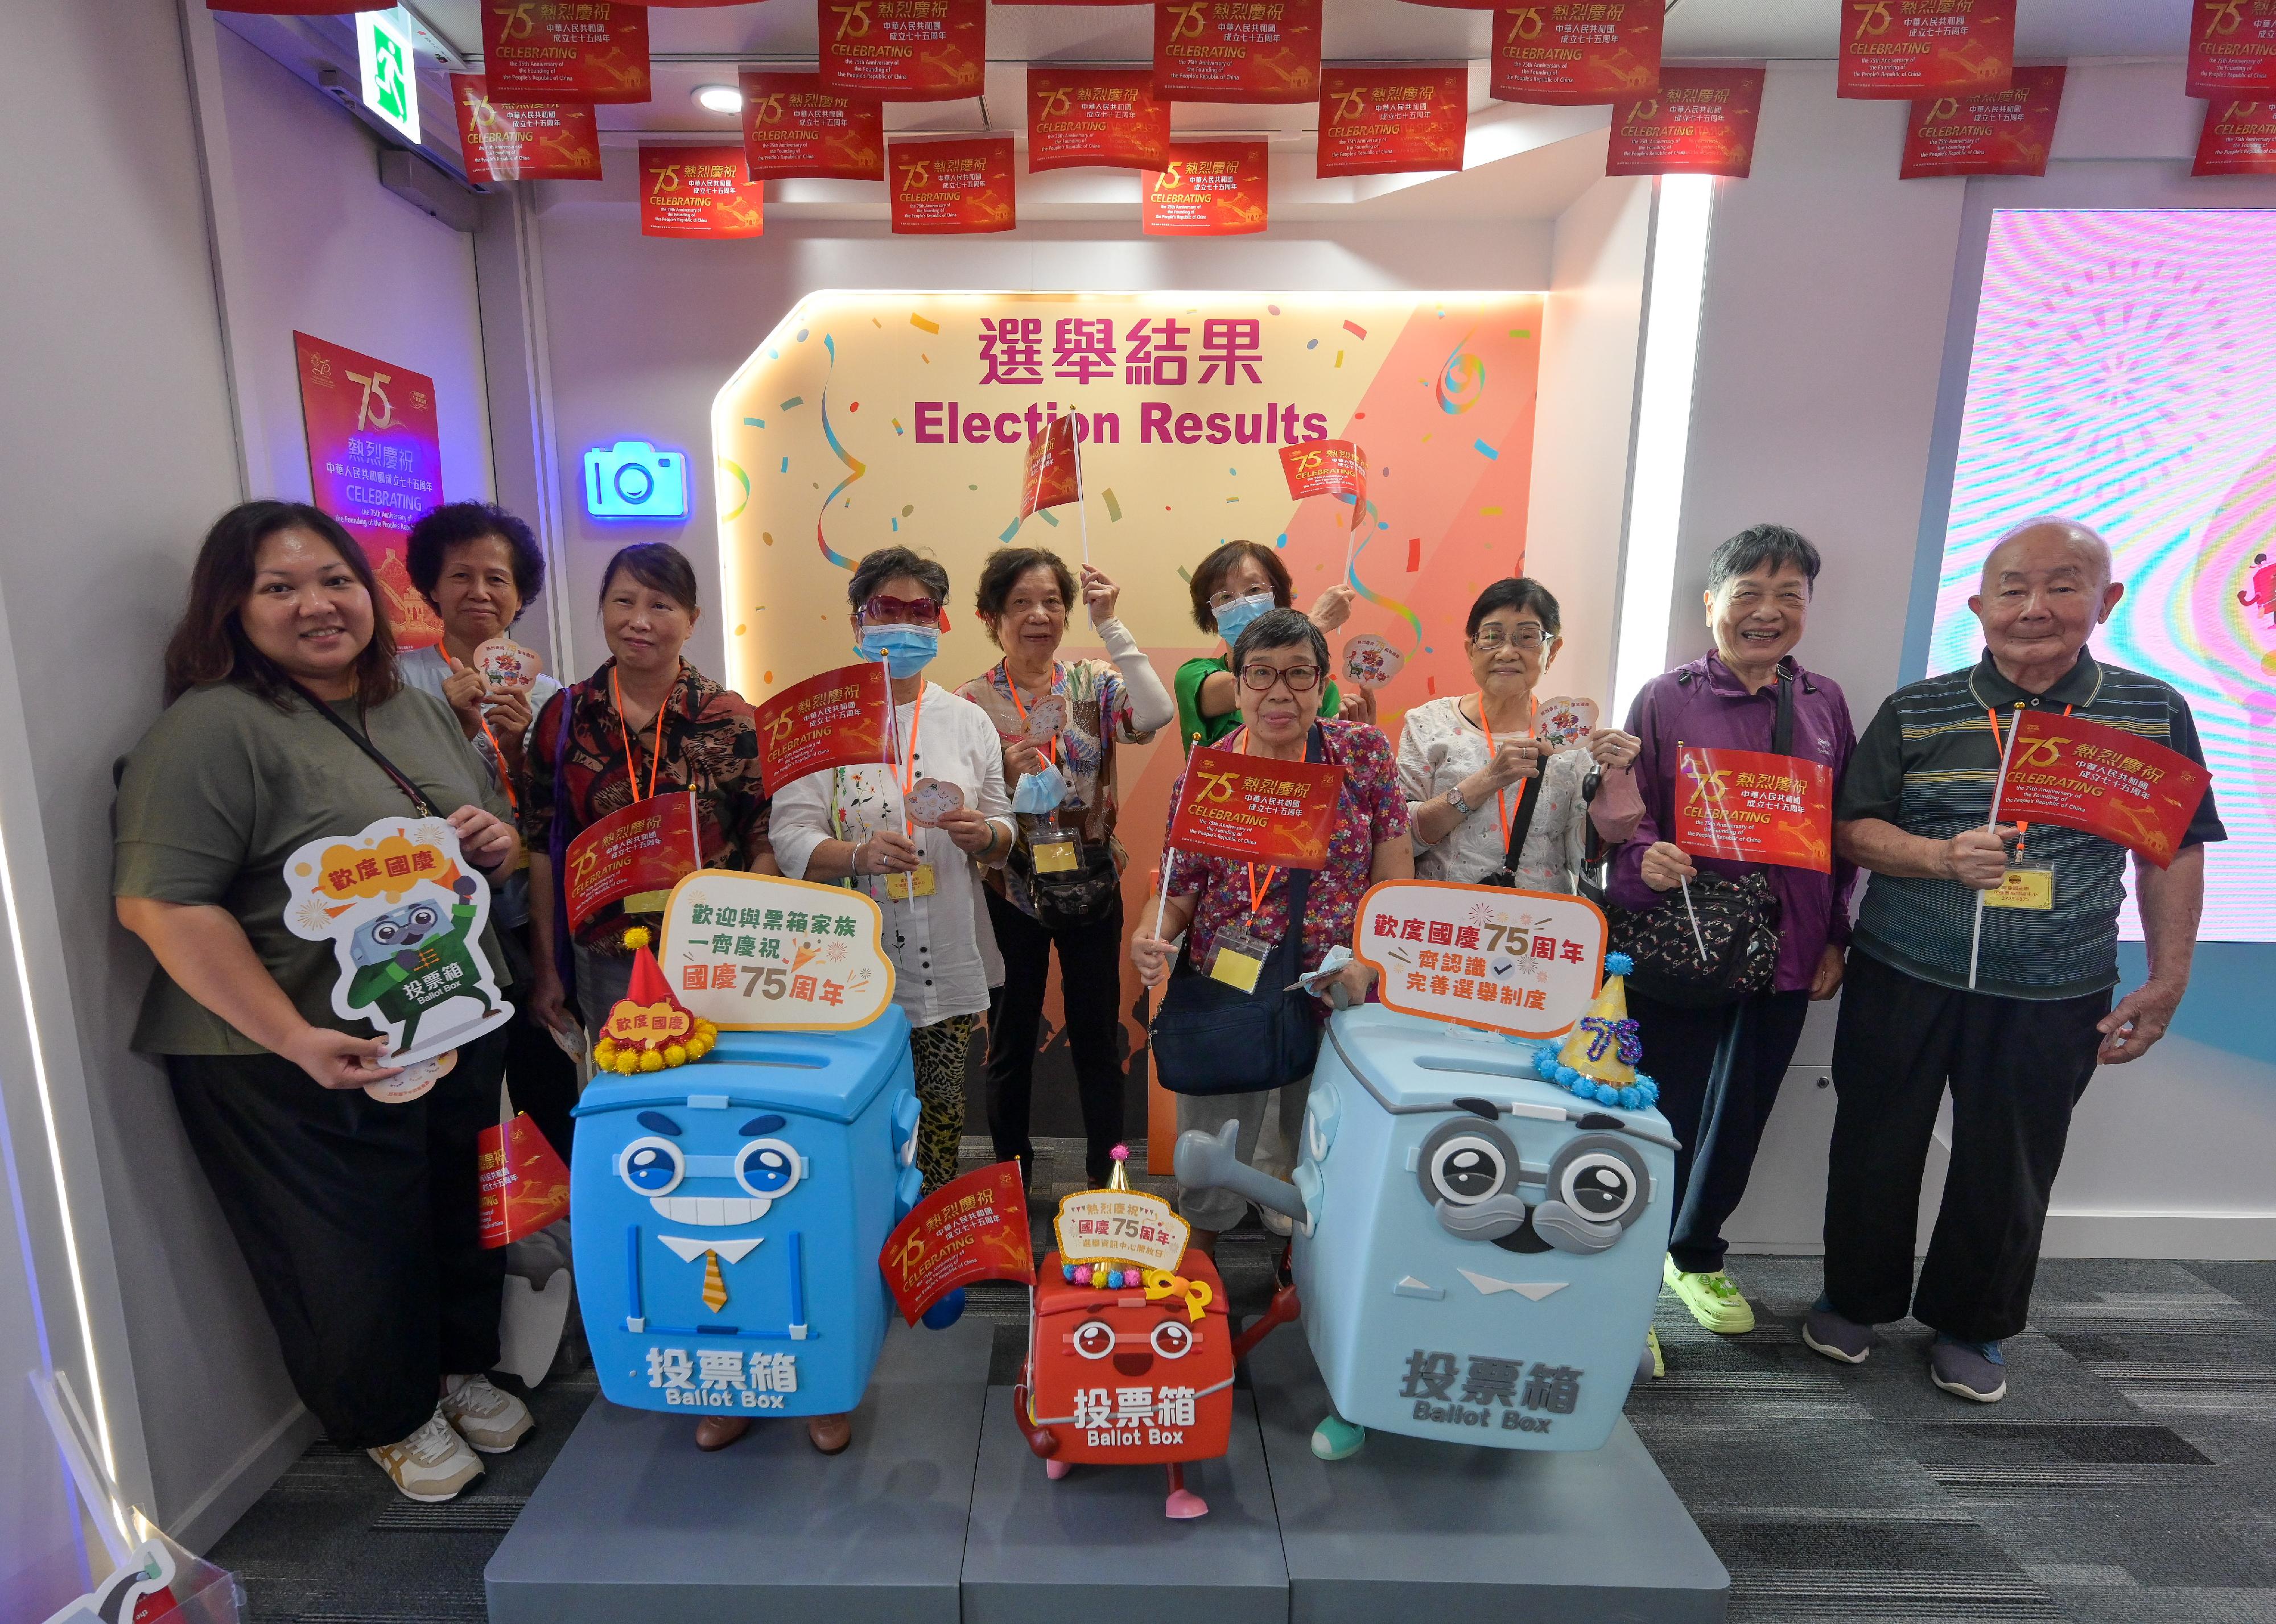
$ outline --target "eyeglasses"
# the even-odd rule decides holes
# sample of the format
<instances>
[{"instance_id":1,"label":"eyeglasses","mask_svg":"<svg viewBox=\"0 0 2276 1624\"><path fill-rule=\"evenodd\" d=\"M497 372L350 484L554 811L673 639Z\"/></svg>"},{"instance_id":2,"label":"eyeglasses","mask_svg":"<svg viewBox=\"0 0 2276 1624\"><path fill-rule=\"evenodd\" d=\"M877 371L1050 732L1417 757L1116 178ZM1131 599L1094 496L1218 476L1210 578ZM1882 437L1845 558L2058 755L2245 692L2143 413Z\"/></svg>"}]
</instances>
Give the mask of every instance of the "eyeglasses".
<instances>
[{"instance_id":1,"label":"eyeglasses","mask_svg":"<svg viewBox=\"0 0 2276 1624\"><path fill-rule=\"evenodd\" d=\"M1320 682L1323 673L1321 668L1310 665L1300 665L1284 668L1263 664L1249 664L1242 669L1241 679L1247 688L1258 693L1267 693L1278 682L1285 681L1293 693L1310 692Z\"/></svg>"},{"instance_id":2,"label":"eyeglasses","mask_svg":"<svg viewBox=\"0 0 2276 1624\"><path fill-rule=\"evenodd\" d=\"M1539 626L1520 626L1512 635L1506 636L1500 627L1491 626L1481 629L1473 641L1477 648L1483 649L1499 649L1506 644L1525 650L1537 650L1554 640L1553 634L1545 634Z\"/></svg>"},{"instance_id":3,"label":"eyeglasses","mask_svg":"<svg viewBox=\"0 0 2276 1624\"><path fill-rule=\"evenodd\" d=\"M912 599L903 599L878 593L868 599L861 611L863 620L876 624L907 624L931 626L943 624L942 604L929 596Z\"/></svg>"},{"instance_id":4,"label":"eyeglasses","mask_svg":"<svg viewBox=\"0 0 2276 1624\"><path fill-rule=\"evenodd\" d=\"M1209 607L1214 611L1226 607L1247 597L1268 592L1268 588L1258 588L1240 591L1221 589L1212 594L1208 600Z\"/></svg>"}]
</instances>

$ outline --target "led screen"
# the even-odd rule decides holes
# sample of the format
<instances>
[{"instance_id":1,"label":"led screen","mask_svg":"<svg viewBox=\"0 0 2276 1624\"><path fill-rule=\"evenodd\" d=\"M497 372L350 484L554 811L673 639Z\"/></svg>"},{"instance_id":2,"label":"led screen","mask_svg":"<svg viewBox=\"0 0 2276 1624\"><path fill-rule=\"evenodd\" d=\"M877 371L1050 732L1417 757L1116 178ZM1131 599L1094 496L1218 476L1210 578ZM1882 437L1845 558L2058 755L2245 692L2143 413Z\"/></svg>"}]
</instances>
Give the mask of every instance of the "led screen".
<instances>
[{"instance_id":1,"label":"led screen","mask_svg":"<svg viewBox=\"0 0 2276 1624\"><path fill-rule=\"evenodd\" d=\"M1967 606L1991 543L2010 525L2037 513L2058 512L2090 523L2110 541L2127 594L2091 645L2099 656L2162 677L2184 693L2196 716L2230 841L2210 853L2204 940L2276 941L2276 210L1999 210L1992 223L1927 669L1947 671L1980 656L1979 628ZM2122 929L2140 937L2130 903Z\"/></svg>"}]
</instances>

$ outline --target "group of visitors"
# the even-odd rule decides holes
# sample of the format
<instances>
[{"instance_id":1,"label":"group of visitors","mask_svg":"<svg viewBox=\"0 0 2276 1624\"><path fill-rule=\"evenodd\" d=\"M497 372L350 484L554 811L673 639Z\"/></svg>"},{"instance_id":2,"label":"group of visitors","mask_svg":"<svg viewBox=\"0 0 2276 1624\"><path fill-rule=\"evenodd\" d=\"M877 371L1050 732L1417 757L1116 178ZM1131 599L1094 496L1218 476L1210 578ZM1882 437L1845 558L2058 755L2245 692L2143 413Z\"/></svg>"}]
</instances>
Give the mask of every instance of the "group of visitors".
<instances>
[{"instance_id":1,"label":"group of visitors","mask_svg":"<svg viewBox=\"0 0 2276 1624\"><path fill-rule=\"evenodd\" d=\"M561 883L569 842L610 813L667 791L693 791L702 863L861 888L880 905L922 1109L915 1158L928 1192L955 1176L971 1042L986 1022L986 1115L996 1153L1033 1179L1033 1067L1054 951L1092 1183L1105 1183L1126 1116L1121 958L1170 1003L1252 998L1270 1042L1242 1059L1256 1086L1189 1093L1157 1045L1181 1130L1239 1121L1242 1159L1290 1156L1325 1010L1369 998L1374 972L1340 959L1369 885L1407 877L1592 895L1624 930L1719 886L1775 931L1775 954L1713 998L1637 981L1627 997L1679 1151L1665 1281L1705 1327L1742 1334L1755 1315L1726 1269L1726 1236L1810 1004L1840 991L1824 1290L1802 1332L1810 1348L1854 1363L1908 1310L1934 1329L1933 1380L1968 1399L2004 1396L2000 1341L2021 1329L2069 1113L2098 1064L2135 1059L2161 1036L2186 985L2207 842L2224 838L2209 794L2172 866L2135 868L2151 976L2113 1006L2123 848L2073 831L1986 826L2006 717L2056 704L2202 759L2186 702L2166 683L2096 661L2085 644L2122 594L2100 538L2061 520L2022 525L1992 551L1976 599L1987 649L1975 668L1900 688L1857 737L1840 687L1797 660L1821 564L1807 539L1766 524L1716 550L1703 596L1711 651L1644 686L1622 724L1543 740L1536 696L1563 644L1557 598L1529 577L1494 581L1476 596L1463 629L1473 691L1430 699L1384 732L1371 691L1339 692L1328 639L1353 608L1339 585L1300 613L1274 548L1228 541L1190 572L1194 621L1225 647L1163 680L1117 613L1118 584L1038 548L1003 546L982 562L973 603L1001 658L953 690L930 679L952 591L941 563L897 546L860 558L846 586L859 654L884 664L892 705L891 760L762 789L754 710L684 656L703 609L688 560L662 543L626 546L608 563L598 597L607 659L580 681L502 689L475 658L542 591L544 557L520 520L484 504L439 507L411 533L408 573L443 625L438 644L401 655L364 553L332 518L306 505L255 501L225 513L206 537L165 662L166 709L124 764L118 801L117 913L158 960L134 1042L164 1060L190 1140L251 1264L298 1390L337 1444L367 1448L413 1499L449 1499L530 1429L522 1401L494 1385L503 1254L479 1245L475 1135L497 1120L500 1080L565 1156L580 1054L629 981L628 925L659 926L664 894L634 894L569 926ZM355 1036L332 1008L333 951L286 925L288 855L405 810L447 819L493 897L483 950L518 1012L407 1105L363 1092L392 1076L385 1040ZM1126 931L1119 753L1174 724L1180 740L1344 770L1325 863L1309 871L1178 853L1156 906ZM1678 746L1774 750L1824 764L1838 785L1829 869L1718 861L1673 842ZM1954 1098L1952 1176L1917 1286L1911 1254L1920 1180L1939 1098ZM1975 892L1999 886L2022 853L2057 877L2039 912L2003 910L1969 985ZM1240 1196L1194 1188L1179 1200L1203 1251L1245 1217ZM953 785L962 804L920 824L907 801L920 778ZM1264 960L1250 993L1206 974L1227 950ZM1080 612L1104 657L1062 654ZM815 1418L817 1447L844 1447L843 1418ZM724 1417L698 1423L708 1447L744 1430ZM1853 926L1849 897L1858 868L1872 875Z\"/></svg>"}]
</instances>

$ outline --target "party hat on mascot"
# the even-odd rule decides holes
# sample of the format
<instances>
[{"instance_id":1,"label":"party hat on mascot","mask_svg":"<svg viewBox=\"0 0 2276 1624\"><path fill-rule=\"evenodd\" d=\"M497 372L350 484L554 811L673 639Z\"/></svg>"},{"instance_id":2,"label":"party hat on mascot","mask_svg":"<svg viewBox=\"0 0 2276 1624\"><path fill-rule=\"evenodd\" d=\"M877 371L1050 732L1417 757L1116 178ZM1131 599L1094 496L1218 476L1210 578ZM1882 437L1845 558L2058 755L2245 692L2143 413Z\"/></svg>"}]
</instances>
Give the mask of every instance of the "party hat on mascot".
<instances>
[{"instance_id":1,"label":"party hat on mascot","mask_svg":"<svg viewBox=\"0 0 2276 1624\"><path fill-rule=\"evenodd\" d=\"M1614 952L1605 956L1606 976L1594 1001L1561 1043L1551 1039L1538 1047L1536 1068L1543 1076L1583 1098L1630 1109L1649 1109L1656 1105L1658 1091L1653 1081L1635 1069L1643 1057L1636 1022L1627 1013L1624 978L1634 968L1628 955Z\"/></svg>"},{"instance_id":2,"label":"party hat on mascot","mask_svg":"<svg viewBox=\"0 0 2276 1624\"><path fill-rule=\"evenodd\" d=\"M612 1006L594 1053L596 1066L623 1074L675 1067L701 1058L717 1043L717 1027L695 1016L678 1000L649 948L650 932L637 925L626 930L624 940L634 955L627 993Z\"/></svg>"}]
</instances>

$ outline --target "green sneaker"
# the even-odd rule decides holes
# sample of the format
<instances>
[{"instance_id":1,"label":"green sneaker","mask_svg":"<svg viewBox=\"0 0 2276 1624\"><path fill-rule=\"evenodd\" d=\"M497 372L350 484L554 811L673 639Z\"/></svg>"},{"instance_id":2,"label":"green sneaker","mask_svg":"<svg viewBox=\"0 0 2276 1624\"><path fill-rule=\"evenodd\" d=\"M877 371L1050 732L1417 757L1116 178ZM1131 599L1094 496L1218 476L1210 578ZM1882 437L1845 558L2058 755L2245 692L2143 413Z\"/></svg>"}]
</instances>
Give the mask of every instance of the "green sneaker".
<instances>
[{"instance_id":1,"label":"green sneaker","mask_svg":"<svg viewBox=\"0 0 2276 1624\"><path fill-rule=\"evenodd\" d=\"M1691 1273L1680 1271L1671 1256L1664 1261L1663 1279L1705 1329L1725 1335L1744 1334L1756 1329L1756 1315L1740 1290L1723 1271Z\"/></svg>"},{"instance_id":2,"label":"green sneaker","mask_svg":"<svg viewBox=\"0 0 2276 1624\"><path fill-rule=\"evenodd\" d=\"M1344 1460L1357 1453L1366 1440L1365 1430L1331 1413L1317 1424L1310 1438L1311 1452L1319 1459L1330 1461Z\"/></svg>"}]
</instances>

